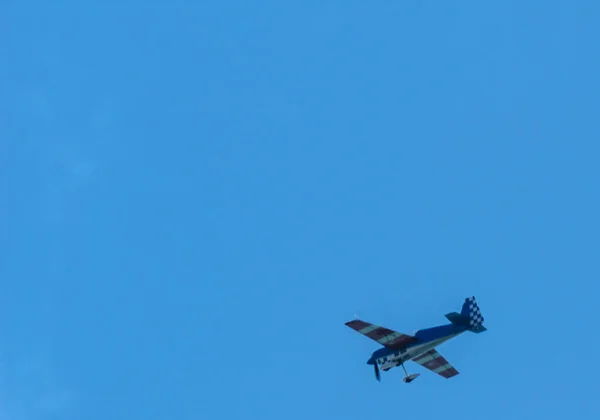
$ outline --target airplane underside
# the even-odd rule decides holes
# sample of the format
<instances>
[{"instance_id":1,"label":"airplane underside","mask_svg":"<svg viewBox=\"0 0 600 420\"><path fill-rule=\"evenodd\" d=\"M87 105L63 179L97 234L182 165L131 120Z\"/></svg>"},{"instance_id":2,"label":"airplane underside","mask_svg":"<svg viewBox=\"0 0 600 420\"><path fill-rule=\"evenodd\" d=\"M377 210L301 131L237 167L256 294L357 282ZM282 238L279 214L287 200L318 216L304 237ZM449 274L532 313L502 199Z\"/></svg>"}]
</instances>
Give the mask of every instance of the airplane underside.
<instances>
[{"instance_id":1,"label":"airplane underside","mask_svg":"<svg viewBox=\"0 0 600 420\"><path fill-rule=\"evenodd\" d=\"M345 325L359 333L379 343L382 347L375 351L367 361L367 364L373 365L376 379L380 380L380 370L386 371L402 365L405 375L403 381L407 383L412 382L420 374L410 374L406 371L405 364L409 360L422 366L432 372L447 379L460 374L455 367L437 351L436 347L449 340L467 331L477 334L484 332L488 329L483 325L484 319L474 296L465 298L460 313L456 312L447 313L445 316L451 323L418 330L412 334L407 334L358 319L346 322Z\"/></svg>"},{"instance_id":2,"label":"airplane underside","mask_svg":"<svg viewBox=\"0 0 600 420\"><path fill-rule=\"evenodd\" d=\"M387 371L394 367L400 366L402 364L423 354L447 341L457 336L459 334L455 334L428 343L403 350L396 351L390 355L376 359L376 363L380 364L380 370Z\"/></svg>"},{"instance_id":3,"label":"airplane underside","mask_svg":"<svg viewBox=\"0 0 600 420\"><path fill-rule=\"evenodd\" d=\"M410 360L417 359L425 355L436 347L449 340L459 335L460 334L454 334L420 345L397 351L387 356L381 357L375 360L376 376L380 377L377 371L380 369L385 372L386 372L393 368L400 366L403 368L405 375L402 382L409 383L415 379L421 374L409 374L406 369L404 363Z\"/></svg>"}]
</instances>

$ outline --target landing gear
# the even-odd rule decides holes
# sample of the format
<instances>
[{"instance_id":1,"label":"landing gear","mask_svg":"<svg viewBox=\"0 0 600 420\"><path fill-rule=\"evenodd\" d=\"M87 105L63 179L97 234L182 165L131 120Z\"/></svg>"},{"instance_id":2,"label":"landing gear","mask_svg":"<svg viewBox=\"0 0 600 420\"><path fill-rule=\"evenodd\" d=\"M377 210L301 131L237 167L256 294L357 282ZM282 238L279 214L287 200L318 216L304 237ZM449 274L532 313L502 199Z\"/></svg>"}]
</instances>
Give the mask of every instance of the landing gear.
<instances>
[{"instance_id":1,"label":"landing gear","mask_svg":"<svg viewBox=\"0 0 600 420\"><path fill-rule=\"evenodd\" d=\"M404 363L402 363L402 366L406 376L403 378L403 382L408 383L412 382L413 380L417 378L420 374L408 374L404 365Z\"/></svg>"}]
</instances>

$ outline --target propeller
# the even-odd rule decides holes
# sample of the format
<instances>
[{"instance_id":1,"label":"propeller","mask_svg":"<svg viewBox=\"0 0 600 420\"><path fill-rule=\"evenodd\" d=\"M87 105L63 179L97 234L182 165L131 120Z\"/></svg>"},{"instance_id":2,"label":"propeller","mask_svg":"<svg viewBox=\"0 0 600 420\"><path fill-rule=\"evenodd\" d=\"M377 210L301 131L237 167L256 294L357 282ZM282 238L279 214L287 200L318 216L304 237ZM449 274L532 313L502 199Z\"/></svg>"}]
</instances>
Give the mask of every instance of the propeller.
<instances>
[{"instance_id":1,"label":"propeller","mask_svg":"<svg viewBox=\"0 0 600 420\"><path fill-rule=\"evenodd\" d=\"M375 362L374 365L375 376L377 380L377 381L381 381L379 368L377 362Z\"/></svg>"}]
</instances>

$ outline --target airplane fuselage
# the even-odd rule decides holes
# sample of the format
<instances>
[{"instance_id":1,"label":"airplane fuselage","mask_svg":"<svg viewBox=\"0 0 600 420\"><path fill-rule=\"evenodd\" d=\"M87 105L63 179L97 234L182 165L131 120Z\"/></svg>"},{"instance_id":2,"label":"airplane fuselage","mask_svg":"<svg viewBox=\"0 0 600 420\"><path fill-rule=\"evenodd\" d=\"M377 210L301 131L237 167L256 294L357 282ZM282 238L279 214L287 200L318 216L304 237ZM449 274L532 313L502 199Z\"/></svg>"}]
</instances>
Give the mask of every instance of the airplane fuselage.
<instances>
[{"instance_id":1,"label":"airplane fuselage","mask_svg":"<svg viewBox=\"0 0 600 420\"><path fill-rule=\"evenodd\" d=\"M385 347L379 349L374 352L367 362L367 364L372 364L377 363L383 371L399 366L407 361L411 360L445 342L467 331L467 327L458 326L454 324L444 325L417 331L414 335L419 341L410 344L404 348L396 350Z\"/></svg>"}]
</instances>

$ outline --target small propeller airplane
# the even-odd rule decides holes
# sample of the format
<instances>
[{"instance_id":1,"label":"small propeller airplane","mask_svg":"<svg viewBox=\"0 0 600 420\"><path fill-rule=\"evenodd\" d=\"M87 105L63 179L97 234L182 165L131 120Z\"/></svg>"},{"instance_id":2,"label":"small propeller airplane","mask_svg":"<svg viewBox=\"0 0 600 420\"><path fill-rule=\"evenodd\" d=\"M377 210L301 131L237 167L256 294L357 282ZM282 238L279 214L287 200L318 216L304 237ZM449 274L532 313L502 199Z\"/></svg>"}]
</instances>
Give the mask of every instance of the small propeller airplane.
<instances>
[{"instance_id":1,"label":"small propeller airplane","mask_svg":"<svg viewBox=\"0 0 600 420\"><path fill-rule=\"evenodd\" d=\"M380 370L386 371L401 365L406 375L402 381L409 384L421 374L408 374L404 362L411 360L445 378L450 378L460 373L442 356L438 352L435 347L467 331L479 334L487 330L483 325L484 319L474 296L465 299L460 313L452 312L444 316L451 322L449 324L418 330L412 335L408 335L356 319L345 323L349 327L384 346L373 352L367 363L374 366L376 380L381 381Z\"/></svg>"}]
</instances>

